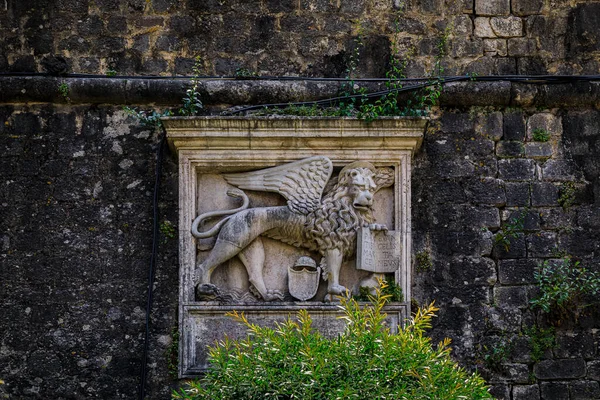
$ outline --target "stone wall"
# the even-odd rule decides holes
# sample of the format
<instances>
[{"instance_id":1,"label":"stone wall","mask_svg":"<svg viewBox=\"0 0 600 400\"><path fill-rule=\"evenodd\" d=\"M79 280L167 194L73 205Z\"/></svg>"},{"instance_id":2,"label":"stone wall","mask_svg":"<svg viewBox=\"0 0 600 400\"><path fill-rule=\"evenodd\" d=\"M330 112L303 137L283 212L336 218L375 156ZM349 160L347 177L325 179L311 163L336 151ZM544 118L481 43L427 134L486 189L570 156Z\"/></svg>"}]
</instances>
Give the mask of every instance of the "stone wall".
<instances>
[{"instance_id":1,"label":"stone wall","mask_svg":"<svg viewBox=\"0 0 600 400\"><path fill-rule=\"evenodd\" d=\"M441 310L431 333L433 338L452 337L455 357L468 369L478 368L492 384L498 399L580 399L600 397L599 307L589 308L578 320L564 318L556 330L557 347L544 353L538 362L531 357L529 326L549 327L557 322L530 308L529 301L538 294L532 271L543 261L570 254L592 270L600 270L600 85L591 83L538 86L505 82L469 82L447 85L413 166L414 304L435 301ZM152 201L157 133L124 114L122 105L134 103L144 108L178 107L188 82L36 77L0 77L0 380L0 396L11 398L135 398L138 388L143 341L148 267L152 242ZM106 72L110 69L126 74L190 74L195 55L201 55L205 74L232 74L239 66L265 74L297 74L313 76L344 76L357 34L356 20L362 20L365 45L357 73L363 76L384 76L391 43L397 38L402 55L414 46L415 54L406 71L411 76L421 76L432 67L438 39L450 21L453 25L448 56L443 60L447 74L598 73L600 2L523 0L407 2L397 35L392 24L396 2L303 0L250 2L151 0L7 1L0 5L0 72ZM149 398L164 399L176 384L169 362L177 321L177 166L171 154L164 161L159 219L163 233L160 243L150 337ZM339 83L262 81L203 81L199 88L204 102L214 114L226 106L323 98L337 94ZM505 248L493 239L523 215L524 226ZM548 143L532 140L536 127L551 133ZM57 90L63 82L68 86L68 100ZM494 353L498 363L487 362ZM567 193L572 204L564 206Z\"/></svg>"},{"instance_id":2,"label":"stone wall","mask_svg":"<svg viewBox=\"0 0 600 400\"><path fill-rule=\"evenodd\" d=\"M205 74L232 74L240 67L270 75L344 76L360 25L365 39L358 74L365 76L384 76L392 42L397 42L401 56L415 51L407 70L408 76L421 76L431 68L437 49L437 43L447 26L452 26L448 56L443 59L448 75L469 73L488 74L589 74L598 72L600 34L597 29L600 12L600 3L580 0L430 0L426 1L406 0L284 0L280 1L212 0L56 0L7 0L0 7L0 71L66 71L104 74L110 69L122 74L190 74L195 57L201 55ZM402 10L397 28L394 21L398 8Z\"/></svg>"},{"instance_id":3,"label":"stone wall","mask_svg":"<svg viewBox=\"0 0 600 400\"><path fill-rule=\"evenodd\" d=\"M533 272L542 261L570 254L592 270L599 270L600 260L600 135L599 116L593 99L587 107L570 108L458 106L481 84L474 82L447 91L443 108L436 111L413 165L413 245L414 306L435 300L441 311L431 334L435 340L448 336L454 340L454 355L469 369L478 368L493 385L493 393L503 399L568 399L595 398L599 396L598 325L600 310L594 306L578 318L565 318L556 329L557 347L532 360L528 329L535 324L543 329L557 322L530 307L529 302L537 293ZM0 190L2 313L0 317L0 376L6 383L0 389L14 398L132 398L137 391L144 327L146 286L151 243L152 197L157 133L125 114L120 105L3 104L0 109L0 167L3 177ZM149 398L165 398L175 384L168 361L177 322L177 235L168 235L169 223L177 230L177 167L172 155L165 158L160 197L162 237L160 243L150 337ZM520 85L499 85L485 95L516 104ZM511 239L508 250L493 239L523 214L524 227ZM556 104L580 91L580 86L529 88L539 94L554 91ZM533 141L534 129L543 128L551 135L548 142ZM566 190L571 184L570 205L563 207ZM494 366L487 361L494 352L501 354Z\"/></svg>"}]
</instances>

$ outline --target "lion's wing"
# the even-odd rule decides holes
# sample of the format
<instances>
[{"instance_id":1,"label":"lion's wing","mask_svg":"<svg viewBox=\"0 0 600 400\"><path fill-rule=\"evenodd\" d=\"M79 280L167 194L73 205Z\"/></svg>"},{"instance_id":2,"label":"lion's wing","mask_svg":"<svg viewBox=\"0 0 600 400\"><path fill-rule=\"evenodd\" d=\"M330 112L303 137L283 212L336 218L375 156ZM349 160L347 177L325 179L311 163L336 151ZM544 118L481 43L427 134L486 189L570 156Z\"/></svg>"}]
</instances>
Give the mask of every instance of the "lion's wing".
<instances>
[{"instance_id":1,"label":"lion's wing","mask_svg":"<svg viewBox=\"0 0 600 400\"><path fill-rule=\"evenodd\" d=\"M317 209L320 205L323 191L332 174L333 167L331 161L326 156L316 156L275 167L249 172L223 175L224 179L229 183L242 189L275 192L281 194L287 201L288 207L294 212L305 215Z\"/></svg>"}]
</instances>

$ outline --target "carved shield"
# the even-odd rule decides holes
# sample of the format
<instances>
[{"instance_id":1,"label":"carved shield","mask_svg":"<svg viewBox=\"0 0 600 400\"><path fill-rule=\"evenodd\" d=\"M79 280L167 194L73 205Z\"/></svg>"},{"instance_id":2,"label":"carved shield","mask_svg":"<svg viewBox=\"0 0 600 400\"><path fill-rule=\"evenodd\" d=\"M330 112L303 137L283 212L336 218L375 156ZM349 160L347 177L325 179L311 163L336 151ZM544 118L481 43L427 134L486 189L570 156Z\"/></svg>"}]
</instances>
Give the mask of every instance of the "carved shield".
<instances>
[{"instance_id":1,"label":"carved shield","mask_svg":"<svg viewBox=\"0 0 600 400\"><path fill-rule=\"evenodd\" d=\"M301 301L305 301L315 296L319 285L321 269L320 267L315 268L307 267L300 269L297 267L288 267L288 285L290 294L295 298Z\"/></svg>"}]
</instances>

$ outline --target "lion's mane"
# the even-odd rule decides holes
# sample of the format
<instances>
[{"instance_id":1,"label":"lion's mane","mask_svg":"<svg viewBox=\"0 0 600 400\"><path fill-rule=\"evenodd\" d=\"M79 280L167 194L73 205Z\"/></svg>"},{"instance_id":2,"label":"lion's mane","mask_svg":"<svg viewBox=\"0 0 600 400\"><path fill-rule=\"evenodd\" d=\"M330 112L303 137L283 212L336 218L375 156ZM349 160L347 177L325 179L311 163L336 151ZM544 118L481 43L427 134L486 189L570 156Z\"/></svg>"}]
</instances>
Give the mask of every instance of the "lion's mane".
<instances>
[{"instance_id":1,"label":"lion's mane","mask_svg":"<svg viewBox=\"0 0 600 400\"><path fill-rule=\"evenodd\" d=\"M349 171L343 176L339 177L338 181L333 187L323 198L321 206L310 215L307 222L306 231L309 237L307 239L314 241L322 255L329 249L339 249L344 256L351 256L355 249L357 233L358 228L373 221L373 217L370 211L359 212L354 208L352 196L349 192L351 184ZM373 174L366 168L358 168L362 174Z\"/></svg>"}]
</instances>

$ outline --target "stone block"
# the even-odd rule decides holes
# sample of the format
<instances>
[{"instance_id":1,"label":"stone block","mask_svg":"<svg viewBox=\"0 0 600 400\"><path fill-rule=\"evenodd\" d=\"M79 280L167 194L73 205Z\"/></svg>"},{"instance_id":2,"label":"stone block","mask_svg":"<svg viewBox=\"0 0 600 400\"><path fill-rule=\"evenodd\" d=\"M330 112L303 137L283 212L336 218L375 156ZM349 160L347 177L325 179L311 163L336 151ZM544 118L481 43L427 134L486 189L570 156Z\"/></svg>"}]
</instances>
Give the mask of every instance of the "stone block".
<instances>
[{"instance_id":1,"label":"stone block","mask_svg":"<svg viewBox=\"0 0 600 400\"><path fill-rule=\"evenodd\" d=\"M528 382L529 370L528 366L526 364L512 363L507 363L502 365L501 369L498 374L497 378L502 381L514 383L523 383L523 384Z\"/></svg>"},{"instance_id":2,"label":"stone block","mask_svg":"<svg viewBox=\"0 0 600 400\"><path fill-rule=\"evenodd\" d=\"M589 361L587 364L587 377L590 379L597 380L595 381L600 381L600 360L592 360L594 361Z\"/></svg>"},{"instance_id":3,"label":"stone block","mask_svg":"<svg viewBox=\"0 0 600 400\"><path fill-rule=\"evenodd\" d=\"M525 147L523 142L515 141L499 141L496 147L496 155L500 157L507 158L522 157L525 153Z\"/></svg>"},{"instance_id":4,"label":"stone block","mask_svg":"<svg viewBox=\"0 0 600 400\"><path fill-rule=\"evenodd\" d=\"M600 136L600 111L592 110L587 110L585 111L569 111L563 118L563 125L565 133L570 137L582 137Z\"/></svg>"},{"instance_id":5,"label":"stone block","mask_svg":"<svg viewBox=\"0 0 600 400\"><path fill-rule=\"evenodd\" d=\"M531 184L531 202L533 206L558 206L559 187L549 182L535 182Z\"/></svg>"},{"instance_id":6,"label":"stone block","mask_svg":"<svg viewBox=\"0 0 600 400\"><path fill-rule=\"evenodd\" d=\"M520 312L516 312L513 308L508 309L497 307L489 307L485 306L485 313L486 323L488 327L496 331L507 332L517 332L520 328L522 320ZM514 342L515 337L510 338L510 342Z\"/></svg>"},{"instance_id":7,"label":"stone block","mask_svg":"<svg viewBox=\"0 0 600 400\"><path fill-rule=\"evenodd\" d=\"M448 270L452 280L455 281L457 286L470 285L482 285L487 286L495 283L497 279L496 274L495 262L489 258L483 257L460 257L460 258L452 260L449 265Z\"/></svg>"},{"instance_id":8,"label":"stone block","mask_svg":"<svg viewBox=\"0 0 600 400\"><path fill-rule=\"evenodd\" d=\"M467 196L473 203L489 205L502 206L506 203L506 199L503 181L491 178L482 178L469 182L465 187Z\"/></svg>"},{"instance_id":9,"label":"stone block","mask_svg":"<svg viewBox=\"0 0 600 400\"><path fill-rule=\"evenodd\" d=\"M574 218L574 211L570 211L565 210L561 207L555 207L551 208L544 208L538 210L540 218L540 229L564 229L572 226ZM582 226L581 224L578 225Z\"/></svg>"},{"instance_id":10,"label":"stone block","mask_svg":"<svg viewBox=\"0 0 600 400\"><path fill-rule=\"evenodd\" d=\"M589 2L588 4L584 3L578 5L572 9L570 20L570 34L572 38L572 46L571 50L574 54L578 54L600 50L600 32L597 27L600 26L600 3L594 2Z\"/></svg>"},{"instance_id":11,"label":"stone block","mask_svg":"<svg viewBox=\"0 0 600 400\"><path fill-rule=\"evenodd\" d=\"M480 115L476 118L476 122L475 127L476 131L485 137L492 140L497 141L501 139L503 135L503 116L501 112L491 112L491 113Z\"/></svg>"},{"instance_id":12,"label":"stone block","mask_svg":"<svg viewBox=\"0 0 600 400\"><path fill-rule=\"evenodd\" d=\"M552 157L553 151L552 143L546 142L545 143L539 142L533 142L525 144L525 153L527 157L535 159L546 159Z\"/></svg>"},{"instance_id":13,"label":"stone block","mask_svg":"<svg viewBox=\"0 0 600 400\"><path fill-rule=\"evenodd\" d=\"M470 36L473 32L473 23L470 17L465 15L458 15L453 20L453 29L454 33L463 36Z\"/></svg>"},{"instance_id":14,"label":"stone block","mask_svg":"<svg viewBox=\"0 0 600 400\"><path fill-rule=\"evenodd\" d=\"M590 228L600 228L600 207L588 206L581 206L577 211L577 224L580 226Z\"/></svg>"},{"instance_id":15,"label":"stone block","mask_svg":"<svg viewBox=\"0 0 600 400\"><path fill-rule=\"evenodd\" d=\"M554 353L557 358L575 358L579 357L587 359L591 359L594 358L596 348L593 334L585 332L560 332L557 336L557 346Z\"/></svg>"},{"instance_id":16,"label":"stone block","mask_svg":"<svg viewBox=\"0 0 600 400\"><path fill-rule=\"evenodd\" d=\"M561 118L554 115L550 113L540 113L532 115L528 120L527 123L527 140L532 141L534 136L533 132L537 129L542 129L548 132L551 137L555 138L560 137L563 131Z\"/></svg>"},{"instance_id":17,"label":"stone block","mask_svg":"<svg viewBox=\"0 0 600 400\"><path fill-rule=\"evenodd\" d=\"M428 195L429 200L436 204L451 203L455 204L458 203L462 203L466 201L466 196L464 190L460 184L454 181L450 180L442 180L444 181L437 182L436 185L432 185L428 187L429 197Z\"/></svg>"},{"instance_id":18,"label":"stone block","mask_svg":"<svg viewBox=\"0 0 600 400\"><path fill-rule=\"evenodd\" d=\"M539 400L540 396L539 385L522 385L518 386L514 385L512 392L512 400Z\"/></svg>"},{"instance_id":19,"label":"stone block","mask_svg":"<svg viewBox=\"0 0 600 400\"><path fill-rule=\"evenodd\" d=\"M495 385L491 385L489 392L490 392L494 399L501 400L511 400L510 391L511 386L504 384L493 384Z\"/></svg>"},{"instance_id":20,"label":"stone block","mask_svg":"<svg viewBox=\"0 0 600 400\"><path fill-rule=\"evenodd\" d=\"M452 56L457 58L464 57L472 57L479 56L483 54L483 42L479 39L475 39L471 40L458 38L452 41Z\"/></svg>"},{"instance_id":21,"label":"stone block","mask_svg":"<svg viewBox=\"0 0 600 400\"><path fill-rule=\"evenodd\" d=\"M530 184L527 182L518 182L514 183L510 182L505 183L506 203L507 206L528 206L531 204L530 195Z\"/></svg>"},{"instance_id":22,"label":"stone block","mask_svg":"<svg viewBox=\"0 0 600 400\"><path fill-rule=\"evenodd\" d=\"M505 15L510 15L510 0L475 0L475 11L476 15L490 16Z\"/></svg>"},{"instance_id":23,"label":"stone block","mask_svg":"<svg viewBox=\"0 0 600 400\"><path fill-rule=\"evenodd\" d=\"M509 17L492 17L490 20L490 24L495 36L500 37L507 38L518 37L523 36L523 22L521 18L511 16Z\"/></svg>"},{"instance_id":24,"label":"stone block","mask_svg":"<svg viewBox=\"0 0 600 400\"><path fill-rule=\"evenodd\" d=\"M522 181L533 180L535 176L535 163L533 160L525 159L504 159L498 161L499 178L510 181Z\"/></svg>"},{"instance_id":25,"label":"stone block","mask_svg":"<svg viewBox=\"0 0 600 400\"><path fill-rule=\"evenodd\" d=\"M490 56L494 56L494 55L503 57L507 56L507 43L505 39L487 39L483 41L485 54Z\"/></svg>"},{"instance_id":26,"label":"stone block","mask_svg":"<svg viewBox=\"0 0 600 400\"><path fill-rule=\"evenodd\" d=\"M543 0L512 0L511 7L512 5L512 12L516 15L523 16L542 13L541 12L544 2Z\"/></svg>"},{"instance_id":27,"label":"stone block","mask_svg":"<svg viewBox=\"0 0 600 400\"><path fill-rule=\"evenodd\" d=\"M474 33L476 37L485 38L495 38L498 36L494 32L491 25L490 18L488 17L476 17L474 21Z\"/></svg>"},{"instance_id":28,"label":"stone block","mask_svg":"<svg viewBox=\"0 0 600 400\"><path fill-rule=\"evenodd\" d=\"M496 256L501 259L520 258L526 257L527 248L524 234L518 233L515 237L511 237L507 238L509 243L507 248L504 244L496 242L498 241L495 238L495 242L494 251ZM502 232L498 232L500 233L496 233L496 237L502 234Z\"/></svg>"},{"instance_id":29,"label":"stone block","mask_svg":"<svg viewBox=\"0 0 600 400\"><path fill-rule=\"evenodd\" d=\"M573 161L569 160L556 160L550 159L542 167L542 176L544 180L553 181L570 182L584 179L583 178L583 173Z\"/></svg>"},{"instance_id":30,"label":"stone block","mask_svg":"<svg viewBox=\"0 0 600 400\"><path fill-rule=\"evenodd\" d=\"M503 130L504 134L503 136L504 140L511 140L520 141L524 140L526 131L525 119L523 113L519 111L515 112L506 112L503 117Z\"/></svg>"},{"instance_id":31,"label":"stone block","mask_svg":"<svg viewBox=\"0 0 600 400\"><path fill-rule=\"evenodd\" d=\"M541 388L541 395L544 400L564 400L569 398L569 388L567 382L541 382L540 386Z\"/></svg>"},{"instance_id":32,"label":"stone block","mask_svg":"<svg viewBox=\"0 0 600 400\"><path fill-rule=\"evenodd\" d=\"M523 286L496 286L494 289L494 299L496 303L499 307L508 308L525 308L529 306L529 302L527 292L527 287Z\"/></svg>"},{"instance_id":33,"label":"stone block","mask_svg":"<svg viewBox=\"0 0 600 400\"><path fill-rule=\"evenodd\" d=\"M594 381L579 381L571 383L570 388L571 400L596 400L600 398L600 386L598 382Z\"/></svg>"},{"instance_id":34,"label":"stone block","mask_svg":"<svg viewBox=\"0 0 600 400\"><path fill-rule=\"evenodd\" d=\"M536 43L534 39L526 38L509 38L508 41L508 55L512 57L529 57L534 56L537 52L537 47Z\"/></svg>"},{"instance_id":35,"label":"stone block","mask_svg":"<svg viewBox=\"0 0 600 400\"><path fill-rule=\"evenodd\" d=\"M555 232L543 231L527 235L527 244L528 254L532 257L551 257L555 251L557 247L557 236Z\"/></svg>"},{"instance_id":36,"label":"stone block","mask_svg":"<svg viewBox=\"0 0 600 400\"><path fill-rule=\"evenodd\" d=\"M555 359L551 360L543 360L534 365L534 373L538 379L550 380L563 379L573 379L585 376L586 368L586 362L582 359Z\"/></svg>"}]
</instances>

